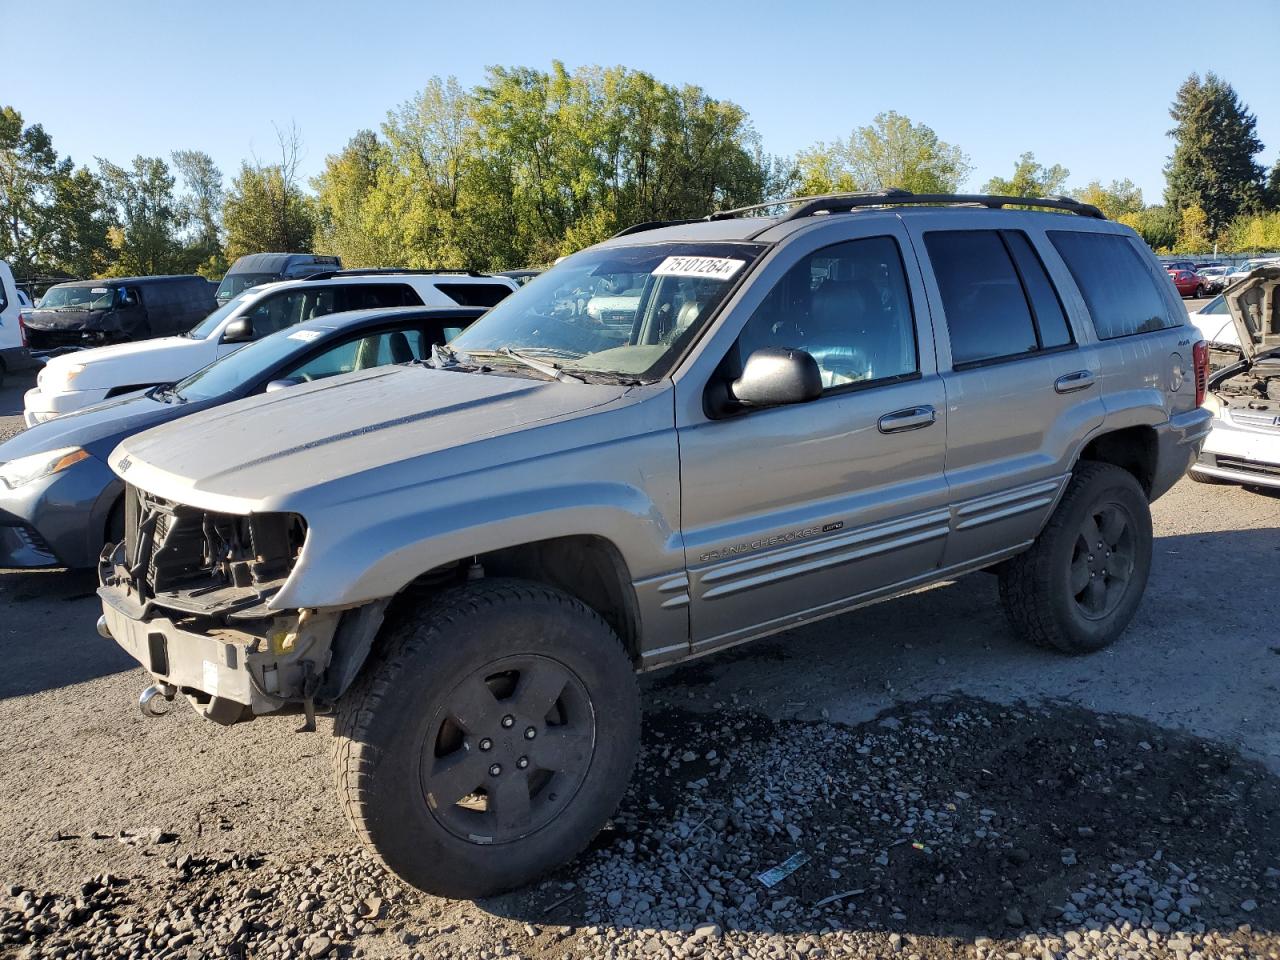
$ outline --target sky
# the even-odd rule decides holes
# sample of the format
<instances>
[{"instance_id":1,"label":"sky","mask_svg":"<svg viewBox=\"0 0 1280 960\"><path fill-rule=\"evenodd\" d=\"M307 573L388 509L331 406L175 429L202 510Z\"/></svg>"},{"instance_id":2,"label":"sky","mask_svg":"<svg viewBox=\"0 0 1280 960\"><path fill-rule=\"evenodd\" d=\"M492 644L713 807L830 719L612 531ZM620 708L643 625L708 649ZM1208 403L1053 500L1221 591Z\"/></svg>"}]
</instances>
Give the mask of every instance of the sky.
<instances>
[{"instance_id":1,"label":"sky","mask_svg":"<svg viewBox=\"0 0 1280 960\"><path fill-rule=\"evenodd\" d=\"M456 76L465 87L483 80L488 65L621 65L650 72L665 83L695 84L746 109L768 152L787 156L816 142L844 137L882 111L897 110L965 150L975 168L967 187L977 190L992 175L1009 176L1021 152L1070 169L1069 187L1128 177L1141 187L1147 203L1159 202L1164 185L1162 169L1172 148L1168 108L1178 86L1190 73L1214 71L1231 83L1256 117L1268 169L1280 154L1280 2L1258 2L1256 19L1216 17L1202 2L940 2L671 2L667 0L380 2L327 2L144 0L0 0L5 35L20 39L0 78L0 100L46 128L60 153L84 164L99 156L122 164L138 154L168 156L174 149L204 149L229 178L252 155L268 163L277 152L275 128L296 124L303 141L302 173L310 178L359 128L375 128L433 76Z\"/></svg>"}]
</instances>

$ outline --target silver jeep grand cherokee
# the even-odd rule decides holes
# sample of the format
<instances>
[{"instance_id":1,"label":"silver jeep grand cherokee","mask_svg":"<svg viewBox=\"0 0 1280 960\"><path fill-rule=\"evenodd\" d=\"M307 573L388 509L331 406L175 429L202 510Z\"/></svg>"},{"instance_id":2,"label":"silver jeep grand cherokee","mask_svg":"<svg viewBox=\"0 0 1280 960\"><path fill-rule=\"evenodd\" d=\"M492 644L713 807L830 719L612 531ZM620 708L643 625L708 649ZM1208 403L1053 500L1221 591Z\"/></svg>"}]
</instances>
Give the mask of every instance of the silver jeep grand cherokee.
<instances>
[{"instance_id":1,"label":"silver jeep grand cherokee","mask_svg":"<svg viewBox=\"0 0 1280 960\"><path fill-rule=\"evenodd\" d=\"M640 713L635 675L979 569L995 570L1011 629L1029 641L1077 654L1114 642L1139 606L1152 559L1151 501L1165 493L1196 459L1210 420L1201 404L1207 357L1166 274L1133 231L1072 200L920 195L892 191L801 200L713 215L704 221L641 225L566 259L491 310L426 364L379 368L228 405L123 442L111 462L128 484L126 540L103 554L101 627L156 678L143 696L147 712L180 692L207 718L227 724L274 712L334 709L336 784L355 832L403 879L431 893L469 898L520 885L574 856L609 818L623 794L637 753Z\"/></svg>"}]
</instances>

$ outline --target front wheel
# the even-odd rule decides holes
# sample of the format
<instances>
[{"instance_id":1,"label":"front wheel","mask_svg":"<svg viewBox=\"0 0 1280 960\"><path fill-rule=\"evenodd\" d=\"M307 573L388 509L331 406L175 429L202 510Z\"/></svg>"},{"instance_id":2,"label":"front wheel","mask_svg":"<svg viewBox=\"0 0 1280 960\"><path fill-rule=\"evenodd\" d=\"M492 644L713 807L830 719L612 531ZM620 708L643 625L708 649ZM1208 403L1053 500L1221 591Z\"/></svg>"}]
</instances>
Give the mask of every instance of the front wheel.
<instances>
[{"instance_id":1,"label":"front wheel","mask_svg":"<svg viewBox=\"0 0 1280 960\"><path fill-rule=\"evenodd\" d=\"M1204 285L1199 285L1195 290L1194 297L1198 299L1203 298L1206 293Z\"/></svg>"},{"instance_id":2,"label":"front wheel","mask_svg":"<svg viewBox=\"0 0 1280 960\"><path fill-rule=\"evenodd\" d=\"M357 834L394 873L425 892L455 898L477 898L521 886L577 855L612 815L627 786L639 747L639 696L632 665L618 637L598 614L565 593L534 583L494 579L447 591L422 613L397 625L378 659L367 665L355 688L344 697L335 723L335 773L342 803Z\"/></svg>"},{"instance_id":3,"label":"front wheel","mask_svg":"<svg viewBox=\"0 0 1280 960\"><path fill-rule=\"evenodd\" d=\"M1141 486L1129 471L1107 463L1084 462L1078 465L1059 505L1031 549L1003 564L1000 575L1000 594L1005 613L1016 634L1033 643L1069 653L1093 652L1110 644L1123 632L1141 601L1150 570L1152 547L1152 530L1149 503Z\"/></svg>"}]
</instances>

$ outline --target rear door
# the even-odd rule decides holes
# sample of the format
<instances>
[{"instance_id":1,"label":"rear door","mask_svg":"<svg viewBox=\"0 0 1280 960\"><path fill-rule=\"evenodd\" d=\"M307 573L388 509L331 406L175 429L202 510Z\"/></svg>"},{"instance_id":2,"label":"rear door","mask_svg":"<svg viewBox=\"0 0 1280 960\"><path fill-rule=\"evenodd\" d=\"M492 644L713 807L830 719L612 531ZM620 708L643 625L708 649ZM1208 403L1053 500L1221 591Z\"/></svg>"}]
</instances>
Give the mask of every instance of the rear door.
<instances>
[{"instance_id":1,"label":"rear door","mask_svg":"<svg viewBox=\"0 0 1280 960\"><path fill-rule=\"evenodd\" d=\"M943 472L946 434L944 392L934 367L923 289L898 217L845 218L791 241L757 277L730 321L716 336L719 366L712 376L682 376L677 387L677 424L680 445L682 522L691 599L691 627L695 649L714 648L841 609L856 600L933 573L940 562L948 528L947 492ZM714 416L705 396L738 373L752 351L769 346L800 348L813 354L822 372L824 394L812 402Z\"/></svg>"},{"instance_id":2,"label":"rear door","mask_svg":"<svg viewBox=\"0 0 1280 960\"><path fill-rule=\"evenodd\" d=\"M1076 452L1104 417L1097 350L1079 317L1071 317L1036 242L1044 243L1036 217L1000 218L998 229L989 212L948 211L909 218L917 250L927 261L926 282L938 337L938 362L946 392L947 428L946 477L952 504L951 531L943 563L947 568L992 559L1035 538L1067 481Z\"/></svg>"}]
</instances>

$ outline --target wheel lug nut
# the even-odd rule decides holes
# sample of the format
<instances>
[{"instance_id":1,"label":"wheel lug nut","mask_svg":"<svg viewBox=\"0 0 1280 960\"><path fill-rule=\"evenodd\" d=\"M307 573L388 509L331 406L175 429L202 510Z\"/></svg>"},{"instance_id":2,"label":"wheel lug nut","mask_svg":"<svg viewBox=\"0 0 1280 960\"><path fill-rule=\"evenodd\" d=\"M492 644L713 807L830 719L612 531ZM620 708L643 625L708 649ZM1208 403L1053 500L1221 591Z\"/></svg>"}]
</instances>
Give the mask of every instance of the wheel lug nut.
<instances>
[{"instance_id":1,"label":"wheel lug nut","mask_svg":"<svg viewBox=\"0 0 1280 960\"><path fill-rule=\"evenodd\" d=\"M522 756L518 759L516 764L519 769L523 769L528 768L529 762L527 757Z\"/></svg>"},{"instance_id":2,"label":"wheel lug nut","mask_svg":"<svg viewBox=\"0 0 1280 960\"><path fill-rule=\"evenodd\" d=\"M501 722L502 728L510 728L514 725L515 719L512 715L507 715L502 718Z\"/></svg>"},{"instance_id":3,"label":"wheel lug nut","mask_svg":"<svg viewBox=\"0 0 1280 960\"><path fill-rule=\"evenodd\" d=\"M534 739L537 735L536 731L534 727L530 726L525 730L524 735L525 739L530 740Z\"/></svg>"},{"instance_id":4,"label":"wheel lug nut","mask_svg":"<svg viewBox=\"0 0 1280 960\"><path fill-rule=\"evenodd\" d=\"M1094 556L1089 554L1088 559L1089 563L1094 561Z\"/></svg>"},{"instance_id":5,"label":"wheel lug nut","mask_svg":"<svg viewBox=\"0 0 1280 960\"><path fill-rule=\"evenodd\" d=\"M502 769L500 765L496 763L490 766L489 771L490 775L496 777L500 775L502 771Z\"/></svg>"},{"instance_id":6,"label":"wheel lug nut","mask_svg":"<svg viewBox=\"0 0 1280 960\"><path fill-rule=\"evenodd\" d=\"M480 740L479 745L479 749L483 751L489 751L492 747L492 742L489 738L485 738Z\"/></svg>"}]
</instances>

